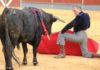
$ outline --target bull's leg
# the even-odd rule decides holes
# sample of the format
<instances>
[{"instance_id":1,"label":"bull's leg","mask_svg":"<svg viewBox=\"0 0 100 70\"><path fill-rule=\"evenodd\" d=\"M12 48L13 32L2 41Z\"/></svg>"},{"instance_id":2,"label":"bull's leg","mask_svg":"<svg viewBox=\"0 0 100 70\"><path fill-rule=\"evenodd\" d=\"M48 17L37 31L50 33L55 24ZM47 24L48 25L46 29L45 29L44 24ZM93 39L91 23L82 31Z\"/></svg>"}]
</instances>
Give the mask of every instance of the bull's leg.
<instances>
[{"instance_id":1,"label":"bull's leg","mask_svg":"<svg viewBox=\"0 0 100 70\"><path fill-rule=\"evenodd\" d=\"M8 52L10 51L7 52L4 48L3 50L4 52L4 56L6 65L4 66L6 66L5 70L13 70L12 63L11 58L12 60L12 55L8 56Z\"/></svg>"},{"instance_id":2,"label":"bull's leg","mask_svg":"<svg viewBox=\"0 0 100 70\"><path fill-rule=\"evenodd\" d=\"M34 55L33 60L33 64L36 65L38 64L37 57L37 49L41 39L35 39L35 41L33 43L33 57Z\"/></svg>"},{"instance_id":3,"label":"bull's leg","mask_svg":"<svg viewBox=\"0 0 100 70\"><path fill-rule=\"evenodd\" d=\"M12 60L12 52L13 48L11 51L11 48L7 46L7 48L5 43L3 38L3 41L1 37L1 41L3 45L3 50L5 61L5 70L15 70L13 68L11 58Z\"/></svg>"},{"instance_id":4,"label":"bull's leg","mask_svg":"<svg viewBox=\"0 0 100 70\"><path fill-rule=\"evenodd\" d=\"M34 55L33 60L33 64L36 65L38 64L37 57L37 46L34 46L33 49L33 57Z\"/></svg>"},{"instance_id":5,"label":"bull's leg","mask_svg":"<svg viewBox=\"0 0 100 70\"><path fill-rule=\"evenodd\" d=\"M23 61L23 65L27 65L27 54L28 50L27 45L26 43L22 43L23 51L24 56Z\"/></svg>"}]
</instances>

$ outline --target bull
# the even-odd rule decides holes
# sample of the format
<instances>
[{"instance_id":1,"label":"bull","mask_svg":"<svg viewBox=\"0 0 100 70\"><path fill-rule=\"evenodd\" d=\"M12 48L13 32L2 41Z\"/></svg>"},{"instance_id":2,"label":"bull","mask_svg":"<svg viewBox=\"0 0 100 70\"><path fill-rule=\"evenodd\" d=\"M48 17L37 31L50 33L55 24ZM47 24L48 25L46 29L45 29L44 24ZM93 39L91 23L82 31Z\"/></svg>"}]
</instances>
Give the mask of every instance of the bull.
<instances>
[{"instance_id":1,"label":"bull","mask_svg":"<svg viewBox=\"0 0 100 70\"><path fill-rule=\"evenodd\" d=\"M53 22L58 21L56 20L60 18L58 18L53 16L53 14L48 13L40 9L34 8L25 8L21 10L12 8L5 8L3 12L0 17L0 37L3 47L4 54L5 60L6 66L5 64L6 68L4 69L9 70L13 70L12 61L13 60L11 60L14 55L15 57L14 52L14 50L15 46L16 46L21 42L23 46L24 57L23 60L23 64L26 65L27 63L26 55L28 50L26 44L27 43L28 43L33 46L33 64L36 65L38 64L37 57L37 49L41 39L41 35L44 34L45 34L45 33L42 26L41 27L41 22L39 18L35 13L36 12L32 12L35 10L39 11L39 12L41 15L43 19L45 27L46 27L46 31L47 29L49 36L51 33L51 29Z\"/></svg>"}]
</instances>

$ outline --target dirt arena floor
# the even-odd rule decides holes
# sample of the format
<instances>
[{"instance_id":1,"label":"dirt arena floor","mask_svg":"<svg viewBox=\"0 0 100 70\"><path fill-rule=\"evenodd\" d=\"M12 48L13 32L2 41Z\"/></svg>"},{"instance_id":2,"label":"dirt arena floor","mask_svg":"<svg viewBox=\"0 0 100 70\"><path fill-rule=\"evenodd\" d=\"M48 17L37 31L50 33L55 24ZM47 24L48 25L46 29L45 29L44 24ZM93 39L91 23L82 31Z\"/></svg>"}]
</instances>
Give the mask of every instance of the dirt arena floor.
<instances>
[{"instance_id":1,"label":"dirt arena floor","mask_svg":"<svg viewBox=\"0 0 100 70\"><path fill-rule=\"evenodd\" d=\"M62 59L55 59L54 56L56 55L49 55L39 54L38 52L38 60L39 64L37 66L33 66L32 61L33 56L32 55L32 48L29 44L28 46L29 51L28 54L28 65L26 66L21 65L20 67L17 65L15 61L13 61L13 65L15 70L100 70L100 59L96 58L87 58L76 56L68 56L67 54L66 58ZM90 14L91 18L91 28L86 32L88 33L88 37L89 37L95 40L99 43L100 43L99 40L100 42L100 11L85 11L88 12ZM72 11L70 10L63 10L55 9L57 10L51 9L44 9L45 11L55 14L57 16L58 16L67 22L70 22L73 17L74 19L74 15ZM52 32L56 32L61 30L66 24L62 23L58 21L55 23L54 24L52 28ZM0 42L0 70L4 70L5 68L5 63L2 50L2 46ZM21 62L22 62L23 55L22 52L22 48L19 50L15 49L15 52L18 57L19 57ZM3 8L0 8L0 13L2 12ZM100 49L99 48L98 53L100 53Z\"/></svg>"}]
</instances>

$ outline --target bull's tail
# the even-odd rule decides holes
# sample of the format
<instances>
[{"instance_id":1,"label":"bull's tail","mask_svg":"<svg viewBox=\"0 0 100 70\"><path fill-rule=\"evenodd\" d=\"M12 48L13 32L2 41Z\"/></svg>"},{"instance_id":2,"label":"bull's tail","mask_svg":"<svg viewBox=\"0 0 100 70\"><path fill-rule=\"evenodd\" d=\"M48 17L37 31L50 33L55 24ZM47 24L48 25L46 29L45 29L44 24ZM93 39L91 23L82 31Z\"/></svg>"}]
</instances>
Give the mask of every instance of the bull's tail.
<instances>
[{"instance_id":1,"label":"bull's tail","mask_svg":"<svg viewBox=\"0 0 100 70\"><path fill-rule=\"evenodd\" d=\"M13 50L12 55L13 58L20 67L21 64L20 62L19 59L14 52Z\"/></svg>"},{"instance_id":2,"label":"bull's tail","mask_svg":"<svg viewBox=\"0 0 100 70\"><path fill-rule=\"evenodd\" d=\"M11 42L8 31L8 25L6 22L5 24L5 51L9 57L10 59L11 57L12 55L12 57L18 64L20 67L20 63L18 58L15 54L13 48L14 50L14 48ZM7 18L5 18L5 22L7 21Z\"/></svg>"}]
</instances>

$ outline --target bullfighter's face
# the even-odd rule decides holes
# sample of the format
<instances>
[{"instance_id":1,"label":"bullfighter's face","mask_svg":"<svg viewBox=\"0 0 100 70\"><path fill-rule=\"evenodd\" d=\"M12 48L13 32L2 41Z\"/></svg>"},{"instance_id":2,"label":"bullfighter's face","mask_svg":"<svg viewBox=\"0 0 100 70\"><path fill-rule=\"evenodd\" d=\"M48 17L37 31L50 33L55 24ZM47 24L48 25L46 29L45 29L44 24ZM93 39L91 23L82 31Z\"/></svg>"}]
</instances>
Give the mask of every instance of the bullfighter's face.
<instances>
[{"instance_id":1,"label":"bullfighter's face","mask_svg":"<svg viewBox=\"0 0 100 70\"><path fill-rule=\"evenodd\" d=\"M81 9L77 7L73 7L72 11L73 11L76 16L81 12Z\"/></svg>"}]
</instances>

